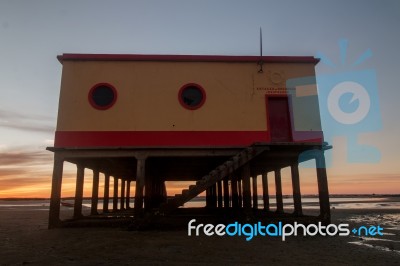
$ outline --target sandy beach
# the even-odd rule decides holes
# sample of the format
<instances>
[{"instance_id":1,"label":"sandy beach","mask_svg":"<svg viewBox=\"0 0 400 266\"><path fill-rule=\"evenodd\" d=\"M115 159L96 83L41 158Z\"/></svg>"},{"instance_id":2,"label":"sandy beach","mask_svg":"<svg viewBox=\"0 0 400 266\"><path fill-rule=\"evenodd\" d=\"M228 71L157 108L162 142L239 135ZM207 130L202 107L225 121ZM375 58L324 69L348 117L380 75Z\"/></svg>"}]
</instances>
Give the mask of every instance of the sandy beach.
<instances>
[{"instance_id":1,"label":"sandy beach","mask_svg":"<svg viewBox=\"0 0 400 266\"><path fill-rule=\"evenodd\" d=\"M384 228L385 236L372 238L349 236L341 237L337 236L331 237L316 236L312 237L289 237L283 242L279 237L256 237L247 242L244 237L192 236L187 236L187 229L168 231L127 231L123 228L70 228L47 230L48 211L46 206L13 206L12 202L1 202L0 213L0 265L7 265L174 265L178 264L187 265L298 265L400 265L400 232L399 209L394 208L374 209L332 209L333 223L339 223L346 222L352 225L381 224ZM63 208L64 213L70 211Z\"/></svg>"}]
</instances>

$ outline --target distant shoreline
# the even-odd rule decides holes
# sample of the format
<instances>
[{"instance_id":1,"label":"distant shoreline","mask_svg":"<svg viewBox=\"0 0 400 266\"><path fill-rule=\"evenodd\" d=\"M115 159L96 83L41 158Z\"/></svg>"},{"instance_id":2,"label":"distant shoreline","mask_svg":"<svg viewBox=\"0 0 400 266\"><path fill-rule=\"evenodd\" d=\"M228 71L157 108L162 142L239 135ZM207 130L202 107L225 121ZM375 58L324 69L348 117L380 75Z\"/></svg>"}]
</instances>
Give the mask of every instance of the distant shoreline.
<instances>
[{"instance_id":1,"label":"distant shoreline","mask_svg":"<svg viewBox=\"0 0 400 266\"><path fill-rule=\"evenodd\" d=\"M330 198L345 198L349 197L356 198L369 197L373 198L388 197L400 197L400 194L332 194L331 193ZM28 200L32 201L37 200L50 200L50 198L42 198L38 197L26 198L20 197L22 198L16 197L9 197L5 198L0 198L0 200L7 201L24 201ZM310 194L308 195L302 195L302 198L318 198L318 195ZM194 201L199 200L204 200L206 196L197 196L199 197L193 199ZM63 197L62 200L72 200L75 198L73 197ZM290 198L293 196L291 195L283 195L284 198ZM85 197L82 199L86 200L90 200L92 198L90 197ZM99 201L103 199L103 197L99 197ZM269 197L273 198L276 196L272 195ZM262 198L262 195L260 195L259 198Z\"/></svg>"}]
</instances>

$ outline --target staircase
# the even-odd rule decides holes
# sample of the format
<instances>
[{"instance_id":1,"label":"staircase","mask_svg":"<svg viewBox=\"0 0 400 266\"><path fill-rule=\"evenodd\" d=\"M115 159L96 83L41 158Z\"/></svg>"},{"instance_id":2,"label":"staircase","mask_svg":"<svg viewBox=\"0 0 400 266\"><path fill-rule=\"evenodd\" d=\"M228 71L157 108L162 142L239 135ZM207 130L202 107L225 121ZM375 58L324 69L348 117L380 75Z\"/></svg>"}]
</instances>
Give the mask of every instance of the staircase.
<instances>
[{"instance_id":1,"label":"staircase","mask_svg":"<svg viewBox=\"0 0 400 266\"><path fill-rule=\"evenodd\" d=\"M177 194L172 198L168 199L166 203L163 203L158 211L161 214L165 214L183 205L216 183L232 173L250 161L268 148L264 147L258 146L250 146L243 150L232 158L216 168L196 182L196 185L192 185L187 189L182 190L182 194Z\"/></svg>"}]
</instances>

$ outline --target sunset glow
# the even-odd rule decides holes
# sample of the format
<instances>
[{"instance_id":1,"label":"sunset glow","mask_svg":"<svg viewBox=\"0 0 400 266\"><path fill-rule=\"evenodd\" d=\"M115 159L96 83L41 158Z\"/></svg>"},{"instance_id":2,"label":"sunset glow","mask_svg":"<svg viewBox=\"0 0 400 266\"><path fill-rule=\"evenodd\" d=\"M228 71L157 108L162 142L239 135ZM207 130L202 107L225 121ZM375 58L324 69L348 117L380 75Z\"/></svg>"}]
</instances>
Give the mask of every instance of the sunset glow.
<instances>
[{"instance_id":1,"label":"sunset glow","mask_svg":"<svg viewBox=\"0 0 400 266\"><path fill-rule=\"evenodd\" d=\"M259 56L259 27L263 28L265 37L264 41L267 55L283 55L316 56L321 50L326 57L335 61L336 70L343 66L343 72L359 71L368 69L376 71L382 128L376 131L360 132L355 136L355 143L374 146L380 152L380 161L371 163L350 163L347 157L347 147L351 141L340 135L332 140L333 163L328 169L329 193L334 194L400 194L400 173L398 143L400 128L398 121L400 92L398 85L400 54L398 50L400 39L398 32L398 6L381 5L378 1L362 5L363 12L359 12L360 5L353 3L332 6L316 1L307 5L292 3L294 12L287 14L287 5L277 3L273 6L260 2L256 4L217 2L205 6L198 2L191 5L179 4L131 1L125 8L108 1L80 3L37 1L1 1L0 6L0 34L1 38L0 63L1 82L0 113L0 198L49 198L50 194L53 163L53 153L45 149L54 145L62 67L56 56L63 53L168 54L191 54L248 55ZM318 194L315 169L300 168L301 194ZM62 197L73 197L75 192L76 166L66 162L64 170ZM282 174L283 194L292 195L292 187L289 170L285 169ZM187 187L187 183L167 182L168 195L174 195ZM84 196L91 196L91 171L85 171ZM346 57L337 49L341 38L350 39ZM333 69L321 62L316 67L316 76L328 73ZM269 192L275 194L273 173L269 173ZM100 174L100 192L103 196L104 175ZM345 69L349 62L356 63L361 57L362 63ZM338 18L344 7L349 11ZM104 15L94 14L106 14L116 19L105 19ZM131 196L136 190L132 182ZM201 10L194 15L191 10ZM165 17L168 12L175 15ZM113 188L111 178L110 195ZM328 6L336 11L331 12Z\"/></svg>"}]
</instances>

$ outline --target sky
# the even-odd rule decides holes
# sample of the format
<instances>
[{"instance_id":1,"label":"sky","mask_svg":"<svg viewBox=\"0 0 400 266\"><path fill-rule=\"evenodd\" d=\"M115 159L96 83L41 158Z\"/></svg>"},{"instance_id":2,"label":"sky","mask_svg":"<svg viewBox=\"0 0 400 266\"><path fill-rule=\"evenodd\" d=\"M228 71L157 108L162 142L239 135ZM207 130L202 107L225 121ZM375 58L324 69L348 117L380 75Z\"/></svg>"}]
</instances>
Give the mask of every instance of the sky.
<instances>
[{"instance_id":1,"label":"sky","mask_svg":"<svg viewBox=\"0 0 400 266\"><path fill-rule=\"evenodd\" d=\"M357 133L357 142L376 147L380 154L379 160L373 162L350 163L346 157L350 141L344 136L336 136L330 141L334 148L330 153L333 159L328 171L330 192L335 194L344 193L400 193L400 173L398 136L400 136L400 125L398 121L400 92L398 85L400 54L398 50L400 46L400 2L395 0L369 1L344 0L332 1L323 0L241 1L120 1L76 1L40 0L34 1L0 0L0 197L48 197L50 193L52 166L52 153L45 150L46 146L52 146L56 122L62 65L57 61L56 56L63 53L168 54L259 55L259 27L263 30L263 55L326 55L335 64L336 69L319 62L316 68L317 75L336 75L342 72L373 70L376 76L376 95L374 99L379 102L379 117L367 121L375 129ZM315 174L311 169L301 169L302 193L316 193ZM66 164L65 169L63 196L73 196L75 166ZM347 59L349 64L337 64L340 60L339 43L343 39L348 40ZM373 54L355 69L351 64L368 49ZM286 168L283 179L284 193L290 194L290 179ZM182 184L172 183L168 185L172 191L182 188ZM89 195L90 184L85 184L85 194Z\"/></svg>"}]
</instances>

